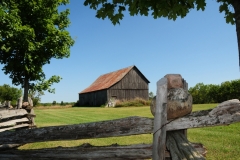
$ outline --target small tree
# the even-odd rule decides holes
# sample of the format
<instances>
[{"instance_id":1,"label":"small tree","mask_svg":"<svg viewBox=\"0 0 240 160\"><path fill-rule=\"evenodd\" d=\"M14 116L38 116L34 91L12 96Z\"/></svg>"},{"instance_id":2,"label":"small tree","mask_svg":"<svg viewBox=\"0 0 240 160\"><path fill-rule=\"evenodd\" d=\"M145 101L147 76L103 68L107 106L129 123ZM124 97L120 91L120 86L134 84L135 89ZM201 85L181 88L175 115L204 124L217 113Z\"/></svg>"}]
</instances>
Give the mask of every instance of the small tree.
<instances>
[{"instance_id":1,"label":"small tree","mask_svg":"<svg viewBox=\"0 0 240 160\"><path fill-rule=\"evenodd\" d=\"M16 100L22 95L22 90L17 88L11 87L9 85L5 84L2 86L0 86L0 102L7 101L9 101L13 102L10 104L14 105L16 104Z\"/></svg>"},{"instance_id":2,"label":"small tree","mask_svg":"<svg viewBox=\"0 0 240 160\"><path fill-rule=\"evenodd\" d=\"M154 97L154 93L153 92L149 92L149 100L152 100Z\"/></svg>"},{"instance_id":3,"label":"small tree","mask_svg":"<svg viewBox=\"0 0 240 160\"><path fill-rule=\"evenodd\" d=\"M49 80L45 81L45 75L42 68L44 64L49 64L51 59L54 58L61 59L70 55L70 47L75 43L66 29L70 23L68 16L70 12L67 10L60 12L58 10L59 5L66 5L70 0L29 0L25 1L13 0L0 0L0 63L4 65L3 69L4 73L9 75L14 85L21 85L24 89L24 94L23 101L28 102L28 90L34 88L39 91L46 90L51 90L50 87L53 83L58 83L62 79L58 76L52 76ZM35 86L37 82L39 86Z\"/></svg>"},{"instance_id":4,"label":"small tree","mask_svg":"<svg viewBox=\"0 0 240 160\"><path fill-rule=\"evenodd\" d=\"M52 104L52 105L56 105L58 103L54 100Z\"/></svg>"}]
</instances>

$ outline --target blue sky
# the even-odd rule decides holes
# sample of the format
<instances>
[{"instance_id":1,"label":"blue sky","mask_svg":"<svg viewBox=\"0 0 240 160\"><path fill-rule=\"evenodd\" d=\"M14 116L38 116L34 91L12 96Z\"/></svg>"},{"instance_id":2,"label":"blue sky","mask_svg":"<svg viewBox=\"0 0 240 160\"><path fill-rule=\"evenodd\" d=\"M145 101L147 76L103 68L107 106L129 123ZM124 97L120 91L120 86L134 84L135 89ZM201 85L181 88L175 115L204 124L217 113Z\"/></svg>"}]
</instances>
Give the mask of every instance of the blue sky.
<instances>
[{"instance_id":1,"label":"blue sky","mask_svg":"<svg viewBox=\"0 0 240 160\"><path fill-rule=\"evenodd\" d=\"M225 81L239 79L240 75L238 63L238 53L236 31L235 26L225 23L224 14L219 14L219 4L213 0L207 1L207 6L205 11L199 11L193 10L183 19L179 18L175 21L169 20L165 18L154 19L150 16L138 16L130 17L127 12L120 25L115 26L107 19L103 20L95 18L95 11L83 5L83 1L72 0L68 7L71 13L69 17L71 21L71 25L67 29L75 40L75 44L71 49L71 54L70 58L57 60L53 59L49 65L44 66L44 71L48 79L51 75L58 75L63 78L60 83L53 85L56 90L55 94L46 93L42 98L43 103L56 101L59 102L76 102L78 99L78 93L90 85L99 76L103 74L134 65L142 72L151 83L149 85L149 90L156 94L156 82L167 74L181 74L183 78L187 81L190 88L201 82L205 84L219 84ZM4 75L3 71L0 71L0 84L7 84L11 85L11 80L8 75Z\"/></svg>"}]
</instances>

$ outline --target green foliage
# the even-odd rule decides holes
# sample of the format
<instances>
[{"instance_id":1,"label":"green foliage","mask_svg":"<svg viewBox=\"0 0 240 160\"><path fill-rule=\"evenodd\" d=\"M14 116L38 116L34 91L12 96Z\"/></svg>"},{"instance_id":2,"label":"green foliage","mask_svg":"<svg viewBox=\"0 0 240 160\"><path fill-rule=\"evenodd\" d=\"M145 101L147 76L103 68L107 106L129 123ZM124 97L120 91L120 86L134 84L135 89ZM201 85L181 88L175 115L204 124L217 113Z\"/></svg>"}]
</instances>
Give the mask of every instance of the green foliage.
<instances>
[{"instance_id":1,"label":"green foliage","mask_svg":"<svg viewBox=\"0 0 240 160\"><path fill-rule=\"evenodd\" d=\"M48 106L52 106L52 103L40 103L39 105L46 107Z\"/></svg>"},{"instance_id":2,"label":"green foliage","mask_svg":"<svg viewBox=\"0 0 240 160\"><path fill-rule=\"evenodd\" d=\"M33 106L37 106L40 105L41 100L41 96L45 94L43 93L45 92L41 91L30 89L29 92L29 94L28 94L30 98L31 98L33 102Z\"/></svg>"},{"instance_id":3,"label":"green foliage","mask_svg":"<svg viewBox=\"0 0 240 160\"><path fill-rule=\"evenodd\" d=\"M21 85L24 89L24 101L28 95L28 90L34 88L40 91L45 90L52 91L49 87L52 83L56 83L60 81L60 77L56 76L51 77L49 80L45 81L45 75L42 68L44 64L50 64L50 60L53 58L61 59L70 56L70 47L75 43L66 29L69 26L70 22L67 16L69 15L69 9L59 12L57 8L61 5L65 5L70 1L66 0L53 0L49 1L45 0L30 0L26 1L10 0L1 0L0 5L0 63L4 65L3 69L4 73L9 75L14 85ZM39 83L37 86L35 82Z\"/></svg>"},{"instance_id":4,"label":"green foliage","mask_svg":"<svg viewBox=\"0 0 240 160\"><path fill-rule=\"evenodd\" d=\"M124 16L123 12L128 9L129 14L132 16L140 14L146 16L150 13L152 14L153 18L165 17L169 19L176 20L177 16L183 18L188 14L190 10L195 8L198 10L204 10L206 5L206 0L170 0L172 1L160 0L156 1L156 0L141 1L137 0L113 0L112 2L105 0L85 0L84 5L88 6L92 9L97 10L96 17L104 19L106 18L110 19L113 24L120 23ZM225 12L226 22L234 24L234 14L229 8L234 3L230 0L217 0L220 4L219 12Z\"/></svg>"},{"instance_id":5,"label":"green foliage","mask_svg":"<svg viewBox=\"0 0 240 160\"><path fill-rule=\"evenodd\" d=\"M140 106L145 106L150 105L150 101L145 100L141 98L134 98L136 99L126 100L117 100L115 106L116 107L125 107Z\"/></svg>"},{"instance_id":6,"label":"green foliage","mask_svg":"<svg viewBox=\"0 0 240 160\"><path fill-rule=\"evenodd\" d=\"M210 94L211 87L215 86L213 85L204 85L203 83L199 83L197 84L193 87L189 89L189 91L191 94L193 98L193 103L196 104L212 103L216 103L215 102L212 98L213 97L209 97L209 92ZM212 91L211 92L213 95Z\"/></svg>"},{"instance_id":7,"label":"green foliage","mask_svg":"<svg viewBox=\"0 0 240 160\"><path fill-rule=\"evenodd\" d=\"M16 103L19 97L21 97L22 93L22 90L17 88L11 87L9 85L5 84L2 86L0 86L0 102L8 101L12 101L11 102L12 105L16 105Z\"/></svg>"},{"instance_id":8,"label":"green foliage","mask_svg":"<svg viewBox=\"0 0 240 160\"><path fill-rule=\"evenodd\" d=\"M55 93L55 89L54 88L50 88L53 83L59 83L62 78L59 76L53 75L55 76L50 77L50 79L46 80L44 79L40 79L42 80L37 82L39 83L37 83L33 86L32 90L36 91L41 92L46 90L51 93Z\"/></svg>"},{"instance_id":9,"label":"green foliage","mask_svg":"<svg viewBox=\"0 0 240 160\"><path fill-rule=\"evenodd\" d=\"M79 100L77 100L77 101L72 103L72 106L75 107L79 107Z\"/></svg>"},{"instance_id":10,"label":"green foliage","mask_svg":"<svg viewBox=\"0 0 240 160\"><path fill-rule=\"evenodd\" d=\"M52 105L56 105L57 103L58 102L54 101L53 100Z\"/></svg>"},{"instance_id":11,"label":"green foliage","mask_svg":"<svg viewBox=\"0 0 240 160\"><path fill-rule=\"evenodd\" d=\"M193 98L193 103L195 104L214 103L220 103L227 100L232 99L240 99L240 89L239 91L240 85L240 78L239 80L227 81L220 84L222 85L212 85L214 84L206 85L202 84L204 83L199 83L189 89L189 91Z\"/></svg>"},{"instance_id":12,"label":"green foliage","mask_svg":"<svg viewBox=\"0 0 240 160\"><path fill-rule=\"evenodd\" d=\"M154 97L154 93L153 92L149 92L149 100L152 100Z\"/></svg>"},{"instance_id":13,"label":"green foliage","mask_svg":"<svg viewBox=\"0 0 240 160\"><path fill-rule=\"evenodd\" d=\"M235 24L235 19L233 10L232 5L233 7L233 2L230 0L218 0L216 1L220 3L220 5L219 9L220 13L224 12L225 14L226 23Z\"/></svg>"},{"instance_id":14,"label":"green foliage","mask_svg":"<svg viewBox=\"0 0 240 160\"><path fill-rule=\"evenodd\" d=\"M141 15L148 16L149 12L155 18L165 17L169 19L176 20L177 16L183 18L188 14L190 10L195 8L198 10L204 10L206 5L206 0L173 0L169 1L165 0L157 0L159 1L153 0L144 1L134 0L114 0L110 2L106 0L85 0L84 5L88 6L92 9L97 10L96 17L104 19L106 18L110 19L113 24L120 23L124 16L123 12L128 9L129 14L132 16L140 14ZM233 0L217 0L220 4L219 10L221 13L224 12L226 21L228 23L234 24L235 22L233 9L231 10L233 4Z\"/></svg>"}]
</instances>

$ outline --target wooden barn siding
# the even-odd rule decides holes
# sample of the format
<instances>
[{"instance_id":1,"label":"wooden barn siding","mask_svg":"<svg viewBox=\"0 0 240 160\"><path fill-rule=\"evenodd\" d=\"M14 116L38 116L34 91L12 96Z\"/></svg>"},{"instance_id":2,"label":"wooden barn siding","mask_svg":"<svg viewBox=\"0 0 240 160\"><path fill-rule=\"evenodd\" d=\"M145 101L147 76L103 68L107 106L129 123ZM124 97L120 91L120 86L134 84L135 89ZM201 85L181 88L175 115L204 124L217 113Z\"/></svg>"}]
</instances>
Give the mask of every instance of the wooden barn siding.
<instances>
[{"instance_id":1,"label":"wooden barn siding","mask_svg":"<svg viewBox=\"0 0 240 160\"><path fill-rule=\"evenodd\" d=\"M133 70L130 70L128 74L120 81L116 84L109 88L112 89L147 89L148 91L148 84L144 77L142 77L140 73L135 69L131 69Z\"/></svg>"},{"instance_id":2,"label":"wooden barn siding","mask_svg":"<svg viewBox=\"0 0 240 160\"><path fill-rule=\"evenodd\" d=\"M118 98L116 99L132 99L138 97L142 98L147 100L149 98L148 95L148 83L146 79L135 69L132 69L123 79L108 89L108 99L109 99L114 96Z\"/></svg>"},{"instance_id":3,"label":"wooden barn siding","mask_svg":"<svg viewBox=\"0 0 240 160\"><path fill-rule=\"evenodd\" d=\"M108 99L112 97L116 97L118 99L133 99L137 97L142 98L148 100L149 96L148 98L148 90L144 90L132 89L133 90L129 89L125 89L123 90L117 89L112 89L108 90Z\"/></svg>"},{"instance_id":4,"label":"wooden barn siding","mask_svg":"<svg viewBox=\"0 0 240 160\"><path fill-rule=\"evenodd\" d=\"M101 106L101 105L106 103L107 101L107 90L101 90L99 91L91 92L87 93L79 94L79 105L82 106Z\"/></svg>"}]
</instances>

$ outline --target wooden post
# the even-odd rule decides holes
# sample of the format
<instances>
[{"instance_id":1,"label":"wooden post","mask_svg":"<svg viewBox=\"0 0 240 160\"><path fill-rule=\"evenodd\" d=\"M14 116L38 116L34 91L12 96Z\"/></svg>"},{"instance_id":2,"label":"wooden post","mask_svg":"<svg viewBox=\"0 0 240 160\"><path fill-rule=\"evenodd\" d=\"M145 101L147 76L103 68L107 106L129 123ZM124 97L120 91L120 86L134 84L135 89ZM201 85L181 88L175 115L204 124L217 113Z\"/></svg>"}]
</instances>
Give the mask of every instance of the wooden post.
<instances>
[{"instance_id":1,"label":"wooden post","mask_svg":"<svg viewBox=\"0 0 240 160\"><path fill-rule=\"evenodd\" d=\"M21 96L18 100L17 105L17 109L21 109L22 107L22 98Z\"/></svg>"},{"instance_id":2,"label":"wooden post","mask_svg":"<svg viewBox=\"0 0 240 160\"><path fill-rule=\"evenodd\" d=\"M166 131L166 127L165 125L167 121L167 78L161 78L157 83L157 88L156 103L156 107L154 119L153 141L153 152L152 156L153 160L164 160L165 158L165 153Z\"/></svg>"},{"instance_id":3,"label":"wooden post","mask_svg":"<svg viewBox=\"0 0 240 160\"><path fill-rule=\"evenodd\" d=\"M184 78L183 80L183 89L187 91L188 91L188 84ZM187 139L187 129L182 130L183 133L186 137Z\"/></svg>"},{"instance_id":4,"label":"wooden post","mask_svg":"<svg viewBox=\"0 0 240 160\"><path fill-rule=\"evenodd\" d=\"M7 101L7 107L10 108L11 106L11 101Z\"/></svg>"}]
</instances>

